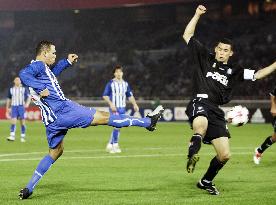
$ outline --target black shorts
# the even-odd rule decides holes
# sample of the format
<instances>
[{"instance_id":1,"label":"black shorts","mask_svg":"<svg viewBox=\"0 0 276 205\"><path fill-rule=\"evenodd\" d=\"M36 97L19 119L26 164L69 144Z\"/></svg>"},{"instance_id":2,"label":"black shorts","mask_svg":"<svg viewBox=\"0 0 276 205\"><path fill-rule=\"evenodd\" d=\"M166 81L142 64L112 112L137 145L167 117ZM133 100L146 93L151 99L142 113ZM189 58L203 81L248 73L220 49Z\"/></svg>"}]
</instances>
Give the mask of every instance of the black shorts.
<instances>
[{"instance_id":1,"label":"black shorts","mask_svg":"<svg viewBox=\"0 0 276 205\"><path fill-rule=\"evenodd\" d=\"M272 124L274 128L274 133L276 133L276 116L274 116L272 122Z\"/></svg>"},{"instance_id":2,"label":"black shorts","mask_svg":"<svg viewBox=\"0 0 276 205\"><path fill-rule=\"evenodd\" d=\"M186 111L186 113L189 119L191 126L194 119L195 118L199 116L205 116L208 120L208 126L206 134L204 138L203 139L203 143L207 144L211 144L211 140L222 137L226 137L230 138L230 136L224 115L225 115L223 111L216 105L208 101L208 99L202 98L196 98L192 100L191 100L188 105Z\"/></svg>"}]
</instances>

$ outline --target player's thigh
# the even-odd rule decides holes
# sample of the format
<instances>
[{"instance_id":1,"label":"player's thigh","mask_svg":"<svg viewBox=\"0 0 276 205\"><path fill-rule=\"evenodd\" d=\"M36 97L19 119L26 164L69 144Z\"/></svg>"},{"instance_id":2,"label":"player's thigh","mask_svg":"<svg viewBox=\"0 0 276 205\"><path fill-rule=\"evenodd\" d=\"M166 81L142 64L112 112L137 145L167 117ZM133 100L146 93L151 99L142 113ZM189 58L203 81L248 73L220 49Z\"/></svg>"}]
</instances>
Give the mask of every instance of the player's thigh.
<instances>
[{"instance_id":1,"label":"player's thigh","mask_svg":"<svg viewBox=\"0 0 276 205\"><path fill-rule=\"evenodd\" d=\"M91 124L92 126L99 125L104 125L108 124L109 118L110 118L110 114L109 112L99 111L97 110L95 114L94 113L94 117L93 120Z\"/></svg>"},{"instance_id":2,"label":"player's thigh","mask_svg":"<svg viewBox=\"0 0 276 205\"><path fill-rule=\"evenodd\" d=\"M231 155L230 151L230 147L229 138L227 137L218 137L220 138L213 139L211 142L214 147L215 151L216 151L218 158L221 161L226 161L230 159Z\"/></svg>"},{"instance_id":3,"label":"player's thigh","mask_svg":"<svg viewBox=\"0 0 276 205\"><path fill-rule=\"evenodd\" d=\"M20 123L21 125L25 125L25 119L20 119Z\"/></svg>"},{"instance_id":4,"label":"player's thigh","mask_svg":"<svg viewBox=\"0 0 276 205\"><path fill-rule=\"evenodd\" d=\"M204 136L208 127L208 119L204 116L198 116L194 118L192 125L193 131L196 133L198 133Z\"/></svg>"}]
</instances>

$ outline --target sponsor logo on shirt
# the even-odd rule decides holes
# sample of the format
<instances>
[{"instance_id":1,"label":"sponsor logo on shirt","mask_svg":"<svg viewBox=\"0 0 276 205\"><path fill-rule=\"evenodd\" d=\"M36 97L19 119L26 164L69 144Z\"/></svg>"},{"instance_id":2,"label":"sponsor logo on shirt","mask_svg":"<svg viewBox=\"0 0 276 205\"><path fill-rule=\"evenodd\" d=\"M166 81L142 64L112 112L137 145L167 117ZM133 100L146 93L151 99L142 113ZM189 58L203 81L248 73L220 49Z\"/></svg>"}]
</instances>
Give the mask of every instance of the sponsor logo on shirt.
<instances>
[{"instance_id":1,"label":"sponsor logo on shirt","mask_svg":"<svg viewBox=\"0 0 276 205\"><path fill-rule=\"evenodd\" d=\"M225 76L217 72L207 72L206 76L207 78L210 77L213 79L226 86L228 85L228 81L227 76Z\"/></svg>"}]
</instances>

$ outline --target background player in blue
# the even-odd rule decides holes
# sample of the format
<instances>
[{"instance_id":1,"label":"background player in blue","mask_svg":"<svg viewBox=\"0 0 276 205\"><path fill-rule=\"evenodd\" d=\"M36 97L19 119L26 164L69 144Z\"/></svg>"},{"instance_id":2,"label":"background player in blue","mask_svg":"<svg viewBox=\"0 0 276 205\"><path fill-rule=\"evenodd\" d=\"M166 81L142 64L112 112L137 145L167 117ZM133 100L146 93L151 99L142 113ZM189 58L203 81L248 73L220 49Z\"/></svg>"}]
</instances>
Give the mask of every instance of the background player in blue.
<instances>
[{"instance_id":1,"label":"background player in blue","mask_svg":"<svg viewBox=\"0 0 276 205\"><path fill-rule=\"evenodd\" d=\"M119 65L114 68L113 75L114 73L114 78L108 82L105 88L103 95L103 99L109 104L110 108L110 112L111 112L118 115L119 114L125 114L126 110L126 99L127 97L132 104L135 112L139 111L139 108L134 97L131 89L129 84L123 78L123 68ZM119 143L120 128L114 128L112 133L108 144L107 143L106 151L110 153L121 153L121 150L118 143Z\"/></svg>"},{"instance_id":2,"label":"background player in blue","mask_svg":"<svg viewBox=\"0 0 276 205\"><path fill-rule=\"evenodd\" d=\"M49 67L55 63L56 55L56 50L54 44L48 41L42 41L37 45L36 52L36 59L20 71L19 75L22 82L29 87L32 98L35 104L39 106L41 111L42 120L46 128L46 132L49 148L49 153L39 163L31 179L25 188L21 189L19 193L19 199L27 199L33 192L33 190L42 177L52 165L63 153L63 139L70 128L85 128L89 126L103 125L107 125L120 128L120 127L137 126L146 128L150 131L154 131L158 120L160 119L164 109L162 106L158 106L155 110L144 118L136 118L125 115L113 115L112 113L99 111L95 110L95 109L82 106L66 98L56 78L61 72L72 64L77 61L78 57L76 54L69 54L67 59L60 60L51 70Z\"/></svg>"},{"instance_id":3,"label":"background player in blue","mask_svg":"<svg viewBox=\"0 0 276 205\"><path fill-rule=\"evenodd\" d=\"M26 88L21 85L21 81L19 77L16 77L13 82L14 82L14 86L9 89L8 94L6 105L6 115L10 115L11 117L10 136L6 139L9 141L14 141L15 139L15 135L16 125L17 119L19 119L21 126L21 142L25 142L25 135L26 129L24 113L25 115L25 108L29 107L30 101L31 101L29 93L27 88Z\"/></svg>"},{"instance_id":4,"label":"background player in blue","mask_svg":"<svg viewBox=\"0 0 276 205\"><path fill-rule=\"evenodd\" d=\"M272 115L273 118L272 123L274 130L274 134L273 132L272 136L268 136L260 146L255 149L255 152L253 158L254 163L258 165L260 162L263 152L268 148L274 143L276 142L276 85L274 89L270 94L271 105L271 109L270 111Z\"/></svg>"},{"instance_id":5,"label":"background player in blue","mask_svg":"<svg viewBox=\"0 0 276 205\"><path fill-rule=\"evenodd\" d=\"M197 184L198 188L203 189L214 195L218 195L219 192L213 183L213 180L230 158L230 147L229 142L230 134L228 130L223 112L219 106L227 103L231 100L234 86L246 80L254 80L263 78L276 70L276 62L264 68L257 71L249 69L245 69L237 63L229 62L230 57L234 55L233 44L230 39L222 39L218 41L213 53L194 37L195 28L201 16L206 12L206 8L200 4L197 8L193 17L185 28L183 38L187 44L191 54L192 53L196 67L193 71L193 98L188 105L186 111L194 133L190 141L190 145L188 151L187 169L188 173L192 173L199 158L198 153L200 149L202 140L206 144L212 144L216 152L216 156L211 161L209 167L204 175Z\"/></svg>"}]
</instances>

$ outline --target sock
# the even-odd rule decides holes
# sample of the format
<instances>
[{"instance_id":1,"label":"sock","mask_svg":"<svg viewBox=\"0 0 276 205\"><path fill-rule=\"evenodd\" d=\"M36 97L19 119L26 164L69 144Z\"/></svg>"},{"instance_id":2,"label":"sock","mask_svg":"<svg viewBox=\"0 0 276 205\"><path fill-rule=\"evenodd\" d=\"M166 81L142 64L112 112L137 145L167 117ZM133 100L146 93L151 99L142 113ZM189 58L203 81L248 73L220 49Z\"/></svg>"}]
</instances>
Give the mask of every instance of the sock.
<instances>
[{"instance_id":1,"label":"sock","mask_svg":"<svg viewBox=\"0 0 276 205\"><path fill-rule=\"evenodd\" d=\"M52 159L50 155L46 155L40 162L35 171L31 179L26 187L28 188L30 192L33 192L33 190L42 177L47 171L55 161Z\"/></svg>"},{"instance_id":2,"label":"sock","mask_svg":"<svg viewBox=\"0 0 276 205\"><path fill-rule=\"evenodd\" d=\"M27 126L23 125L21 127L21 137L24 138L25 137L26 127Z\"/></svg>"},{"instance_id":3,"label":"sock","mask_svg":"<svg viewBox=\"0 0 276 205\"><path fill-rule=\"evenodd\" d=\"M111 137L109 143L112 144L118 143L120 133L120 129L118 128L114 128L111 134Z\"/></svg>"},{"instance_id":4,"label":"sock","mask_svg":"<svg viewBox=\"0 0 276 205\"><path fill-rule=\"evenodd\" d=\"M271 139L271 136L270 136L268 137L267 137L261 146L257 149L259 153L262 153L274 143Z\"/></svg>"},{"instance_id":5,"label":"sock","mask_svg":"<svg viewBox=\"0 0 276 205\"><path fill-rule=\"evenodd\" d=\"M220 169L224 166L226 162L221 162L216 158L218 157L215 157L211 160L210 165L207 171L202 179L202 181L204 181L208 183L209 182L211 182L218 173Z\"/></svg>"},{"instance_id":6,"label":"sock","mask_svg":"<svg viewBox=\"0 0 276 205\"><path fill-rule=\"evenodd\" d=\"M13 123L10 127L10 136L14 137L15 135L16 125L14 124Z\"/></svg>"},{"instance_id":7,"label":"sock","mask_svg":"<svg viewBox=\"0 0 276 205\"><path fill-rule=\"evenodd\" d=\"M125 115L115 115L111 113L110 116L109 120L108 125L111 126L118 128L132 126L145 127L145 128L150 126L151 123L151 119L146 117L147 118L136 118L131 116Z\"/></svg>"},{"instance_id":8,"label":"sock","mask_svg":"<svg viewBox=\"0 0 276 205\"><path fill-rule=\"evenodd\" d=\"M197 133L195 134L191 137L190 144L188 150L188 155L189 159L191 157L195 154L197 154L201 147L201 145L202 135L201 135Z\"/></svg>"}]
</instances>

